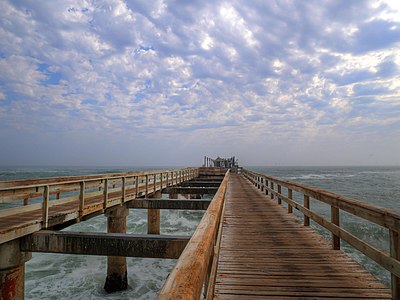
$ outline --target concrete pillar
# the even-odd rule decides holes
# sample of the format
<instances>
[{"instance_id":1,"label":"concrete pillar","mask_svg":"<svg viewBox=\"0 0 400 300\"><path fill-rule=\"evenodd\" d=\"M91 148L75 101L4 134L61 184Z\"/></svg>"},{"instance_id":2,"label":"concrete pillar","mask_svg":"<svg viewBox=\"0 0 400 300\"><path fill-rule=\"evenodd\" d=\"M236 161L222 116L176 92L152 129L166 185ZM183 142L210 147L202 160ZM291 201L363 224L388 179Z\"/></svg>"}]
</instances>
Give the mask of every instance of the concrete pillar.
<instances>
[{"instance_id":1,"label":"concrete pillar","mask_svg":"<svg viewBox=\"0 0 400 300\"><path fill-rule=\"evenodd\" d=\"M19 240L15 240L0 245L0 299L5 300L13 300L24 299L24 282L25 262L32 258L32 254L29 252L20 252Z\"/></svg>"},{"instance_id":2,"label":"concrete pillar","mask_svg":"<svg viewBox=\"0 0 400 300\"><path fill-rule=\"evenodd\" d=\"M158 209L148 209L148 234L160 234L160 210ZM161 198L162 194L161 191L157 191L153 194L152 198Z\"/></svg>"},{"instance_id":3,"label":"concrete pillar","mask_svg":"<svg viewBox=\"0 0 400 300\"><path fill-rule=\"evenodd\" d=\"M128 289L127 274L127 268L126 257L114 256L107 256L107 275L105 285L104 287L105 291L109 293ZM124 206L119 206L111 210L106 213L107 219L107 233L126 233L126 217L130 211Z\"/></svg>"}]
</instances>

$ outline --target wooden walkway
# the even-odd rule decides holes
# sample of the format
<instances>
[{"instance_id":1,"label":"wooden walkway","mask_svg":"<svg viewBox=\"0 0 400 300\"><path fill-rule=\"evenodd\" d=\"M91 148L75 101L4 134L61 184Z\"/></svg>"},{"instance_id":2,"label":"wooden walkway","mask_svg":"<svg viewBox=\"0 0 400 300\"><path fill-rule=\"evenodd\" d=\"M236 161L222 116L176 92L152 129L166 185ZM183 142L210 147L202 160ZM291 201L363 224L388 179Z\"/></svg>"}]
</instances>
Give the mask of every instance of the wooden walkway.
<instances>
[{"instance_id":1,"label":"wooden walkway","mask_svg":"<svg viewBox=\"0 0 400 300\"><path fill-rule=\"evenodd\" d=\"M323 298L336 299L391 299L391 291L364 269L342 252L332 249L330 244L310 228L302 225L300 220L259 191L244 177L232 174L228 183L219 259L216 278L214 299L319 299Z\"/></svg>"}]
</instances>

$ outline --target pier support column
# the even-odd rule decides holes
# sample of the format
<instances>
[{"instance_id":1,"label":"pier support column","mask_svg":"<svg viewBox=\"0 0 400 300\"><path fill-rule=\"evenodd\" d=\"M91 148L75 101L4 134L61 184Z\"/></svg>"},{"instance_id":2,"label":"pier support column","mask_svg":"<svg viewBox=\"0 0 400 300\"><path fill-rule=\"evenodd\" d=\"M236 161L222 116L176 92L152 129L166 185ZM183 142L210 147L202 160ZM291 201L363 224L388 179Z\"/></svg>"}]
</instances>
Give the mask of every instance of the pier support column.
<instances>
[{"instance_id":1,"label":"pier support column","mask_svg":"<svg viewBox=\"0 0 400 300\"><path fill-rule=\"evenodd\" d=\"M148 209L148 234L160 234L160 210L158 209ZM161 191L157 191L153 194L152 198L161 198L162 194Z\"/></svg>"},{"instance_id":2,"label":"pier support column","mask_svg":"<svg viewBox=\"0 0 400 300\"><path fill-rule=\"evenodd\" d=\"M127 268L126 257L114 256L107 256L107 275L105 285L104 287L105 291L109 293L128 289L127 274ZM107 219L107 233L126 233L126 217L130 211L124 206L119 206L116 208L111 210L106 213Z\"/></svg>"},{"instance_id":3,"label":"pier support column","mask_svg":"<svg viewBox=\"0 0 400 300\"><path fill-rule=\"evenodd\" d=\"M19 240L15 240L10 242L0 245L0 299L5 300L15 300L24 299L24 282L25 262L32 258L31 252L21 252L20 249Z\"/></svg>"}]
</instances>

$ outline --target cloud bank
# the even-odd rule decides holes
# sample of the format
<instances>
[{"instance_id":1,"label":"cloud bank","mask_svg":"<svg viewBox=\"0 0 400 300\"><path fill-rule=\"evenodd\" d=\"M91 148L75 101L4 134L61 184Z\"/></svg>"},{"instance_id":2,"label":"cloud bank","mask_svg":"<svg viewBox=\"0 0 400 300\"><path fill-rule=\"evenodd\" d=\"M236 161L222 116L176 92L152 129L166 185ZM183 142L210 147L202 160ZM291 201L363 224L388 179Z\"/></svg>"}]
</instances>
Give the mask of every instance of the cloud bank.
<instances>
[{"instance_id":1,"label":"cloud bank","mask_svg":"<svg viewBox=\"0 0 400 300\"><path fill-rule=\"evenodd\" d=\"M342 1L338 0L310 1L143 1L0 1L0 137L2 141L0 165L199 165L203 155L237 156L244 165L293 165L400 164L400 9L396 1Z\"/></svg>"}]
</instances>

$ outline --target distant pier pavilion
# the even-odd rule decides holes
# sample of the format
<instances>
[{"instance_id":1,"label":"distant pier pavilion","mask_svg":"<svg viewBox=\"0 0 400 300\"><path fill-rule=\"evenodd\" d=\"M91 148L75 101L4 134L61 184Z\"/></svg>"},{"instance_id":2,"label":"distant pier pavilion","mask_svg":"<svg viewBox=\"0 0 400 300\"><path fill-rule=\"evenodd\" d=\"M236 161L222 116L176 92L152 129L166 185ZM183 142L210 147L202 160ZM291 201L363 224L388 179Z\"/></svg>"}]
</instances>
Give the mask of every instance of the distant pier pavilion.
<instances>
[{"instance_id":1,"label":"distant pier pavilion","mask_svg":"<svg viewBox=\"0 0 400 300\"><path fill-rule=\"evenodd\" d=\"M24 267L33 252L43 252L108 256L104 288L109 293L128 288L126 257L174 258L179 259L158 294L158 299L199 299L203 296L207 299L334 299L400 299L400 215L396 212L326 191L240 168L235 157L211 159L205 155L202 167L82 176L0 181L0 203L7 203L9 208L0 209L0 299L24 299ZM160 234L160 209L203 210L204 214L193 236L169 235ZM340 211L355 216L386 230L390 251L386 252L355 236L341 227ZM340 250L342 240L376 262L391 273L391 288L387 287ZM147 234L126 234L126 218L132 208L148 210ZM59 231L75 223L82 222L99 215L107 217L107 233ZM312 220L330 231L331 240L327 241L309 226ZM330 212L328 217L315 210L312 204L327 205ZM293 208L301 213L301 219L293 214ZM212 200L205 200L203 195L212 195Z\"/></svg>"}]
</instances>

